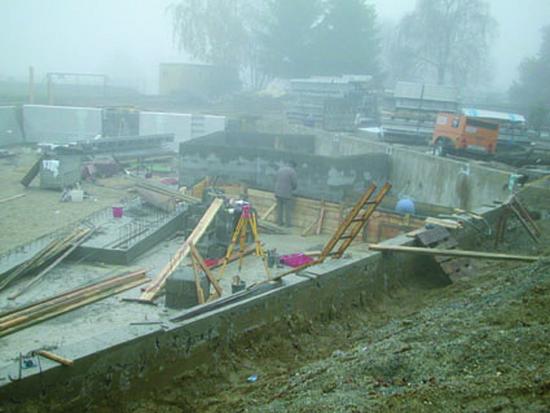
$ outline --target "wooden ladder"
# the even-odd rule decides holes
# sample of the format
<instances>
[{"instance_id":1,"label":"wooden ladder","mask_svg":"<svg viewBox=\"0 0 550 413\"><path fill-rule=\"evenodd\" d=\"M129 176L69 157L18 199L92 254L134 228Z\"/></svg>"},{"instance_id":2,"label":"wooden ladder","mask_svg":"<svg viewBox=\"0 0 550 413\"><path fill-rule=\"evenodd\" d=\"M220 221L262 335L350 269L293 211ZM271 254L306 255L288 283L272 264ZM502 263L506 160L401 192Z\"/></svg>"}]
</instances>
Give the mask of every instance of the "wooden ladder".
<instances>
[{"instance_id":1,"label":"wooden ladder","mask_svg":"<svg viewBox=\"0 0 550 413\"><path fill-rule=\"evenodd\" d=\"M541 230L534 221L525 207L515 195L511 197L511 198L508 204L509 207L514 213L524 228L535 242L539 242L539 239L541 235Z\"/></svg>"},{"instance_id":2,"label":"wooden ladder","mask_svg":"<svg viewBox=\"0 0 550 413\"><path fill-rule=\"evenodd\" d=\"M373 183L357 202L337 229L322 251L318 260L322 262L326 257L331 256L335 258L341 258L344 253L364 227L371 216L391 188L390 183L385 183L373 200L371 198L376 190L377 186Z\"/></svg>"},{"instance_id":3,"label":"wooden ladder","mask_svg":"<svg viewBox=\"0 0 550 413\"><path fill-rule=\"evenodd\" d=\"M341 258L343 254L366 224L368 220L388 192L391 188L390 183L385 183L373 200L371 198L376 190L376 185L372 184L368 190L361 197L336 230L334 234L325 246L318 259L274 276L270 281L277 281L290 274L293 274L309 267L323 263L328 256L335 258ZM340 244L335 252L333 252L339 242Z\"/></svg>"}]
</instances>

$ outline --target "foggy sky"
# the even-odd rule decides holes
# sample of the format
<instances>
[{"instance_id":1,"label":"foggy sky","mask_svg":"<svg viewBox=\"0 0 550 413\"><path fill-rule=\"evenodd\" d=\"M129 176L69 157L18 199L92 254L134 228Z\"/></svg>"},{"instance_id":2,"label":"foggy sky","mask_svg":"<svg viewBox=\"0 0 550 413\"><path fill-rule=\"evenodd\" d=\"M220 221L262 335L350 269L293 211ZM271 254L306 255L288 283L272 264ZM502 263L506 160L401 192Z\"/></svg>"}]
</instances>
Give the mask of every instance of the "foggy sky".
<instances>
[{"instance_id":1,"label":"foggy sky","mask_svg":"<svg viewBox=\"0 0 550 413\"><path fill-rule=\"evenodd\" d=\"M141 92L156 93L158 80L158 63L163 62L180 62L189 61L189 57L173 48L171 20L164 10L173 0L0 0L1 23L0 28L0 79L25 79L29 65L33 65L37 73L36 80L42 82L47 71L69 71L106 73L116 82L139 88ZM550 24L550 0L489 0L492 14L499 24L498 36L495 41L492 57L495 64L492 88L505 91L517 75L517 66L523 58L536 54L540 44L540 28L546 24ZM415 0L370 0L376 7L380 20L397 22L401 16L414 8Z\"/></svg>"}]
</instances>

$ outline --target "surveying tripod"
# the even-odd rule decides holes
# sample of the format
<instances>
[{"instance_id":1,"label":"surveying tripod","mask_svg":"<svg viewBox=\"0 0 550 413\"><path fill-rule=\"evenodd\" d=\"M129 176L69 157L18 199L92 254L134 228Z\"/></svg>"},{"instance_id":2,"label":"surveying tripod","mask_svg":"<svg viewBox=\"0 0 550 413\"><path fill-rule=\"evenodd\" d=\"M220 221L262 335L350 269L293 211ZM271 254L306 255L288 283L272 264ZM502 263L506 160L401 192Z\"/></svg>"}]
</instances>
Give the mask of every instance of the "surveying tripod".
<instances>
[{"instance_id":1,"label":"surveying tripod","mask_svg":"<svg viewBox=\"0 0 550 413\"><path fill-rule=\"evenodd\" d=\"M268 267L266 254L261 244L257 227L256 215L254 211L252 211L249 203L242 206L241 215L232 236L231 242L228 248L218 276L218 280L222 277L228 263L231 259L234 248L239 240L239 264L238 271L241 272L243 259L244 259L246 244L249 226L255 243L255 252L257 256L261 257L268 279L271 279L271 275Z\"/></svg>"}]
</instances>

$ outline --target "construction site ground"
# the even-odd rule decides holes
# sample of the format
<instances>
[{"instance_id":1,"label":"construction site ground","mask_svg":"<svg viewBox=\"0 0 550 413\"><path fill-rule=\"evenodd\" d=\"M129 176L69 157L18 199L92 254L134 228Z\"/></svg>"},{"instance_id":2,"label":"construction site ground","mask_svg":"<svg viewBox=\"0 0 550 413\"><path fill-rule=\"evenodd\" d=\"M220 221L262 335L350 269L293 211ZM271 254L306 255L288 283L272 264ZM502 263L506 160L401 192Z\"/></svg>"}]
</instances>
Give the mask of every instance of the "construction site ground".
<instances>
[{"instance_id":1,"label":"construction site ground","mask_svg":"<svg viewBox=\"0 0 550 413\"><path fill-rule=\"evenodd\" d=\"M461 279L443 288L438 277L431 274L420 274L399 288L379 295L378 299L355 311L343 314L332 312L330 318L313 321L290 316L284 323L252 333L216 357L217 363L182 372L172 379L173 385L168 388L159 388L130 401L102 400L93 409L99 412L268 412L414 412L420 411L475 412L547 412L550 408L550 314L550 258L531 264L484 262L476 276ZM520 227L510 230L500 251L550 255L550 221L541 223L545 234L542 245L534 248Z\"/></svg>"},{"instance_id":2,"label":"construction site ground","mask_svg":"<svg viewBox=\"0 0 550 413\"><path fill-rule=\"evenodd\" d=\"M0 340L0 384L9 374L1 368L16 360L20 352L25 354L38 348L47 348L52 350L66 346L76 346L82 352L73 354L75 358L92 351L114 344L125 338L129 340L159 327L159 324L143 325L131 324L154 322L169 323L169 319L182 311L164 308L162 296L157 302L161 305L154 306L121 300L125 298L138 298L141 294L139 286L128 291L86 306L64 315L39 323ZM81 202L60 202L61 191L41 190L36 182L27 190L18 182L36 159L37 153L21 150L14 159L0 161L0 173L5 177L1 180L0 199L7 199L14 195L25 193L23 197L0 204L2 230L0 234L0 254L58 229L86 218L89 214L135 196L127 190L133 185L122 176L101 180L95 183L84 183L83 188L91 197ZM181 233L176 233L139 257L131 266L119 266L90 261L68 261L60 264L35 286L12 301L8 297L28 281L28 276L0 292L0 312L23 306L114 275L143 268L151 278L158 274L182 244L185 239ZM268 249L276 248L280 254L319 250L326 241L328 234L304 238L299 235L300 229L296 228L289 235L261 234L261 240ZM224 296L231 293L232 276L239 274L247 286L267 278L262 260L252 255L244 258L242 270L238 270L238 261L229 264L220 282ZM289 268L273 268L272 275L285 271Z\"/></svg>"},{"instance_id":3,"label":"construction site ground","mask_svg":"<svg viewBox=\"0 0 550 413\"><path fill-rule=\"evenodd\" d=\"M213 358L213 362L180 373L172 378L172 384L125 398L115 393L106 395L88 407L89 411L100 412L355 412L380 411L384 412L447 411L495 412L500 411L545 412L550 410L550 315L550 257L533 264L482 262L477 274L444 287L441 283L441 274L419 274L396 288L378 294L376 299L350 312L338 313L329 309L323 319L307 320L298 316L286 317L285 321L248 334ZM25 192L26 196L0 205L2 227L0 252L83 218L94 211L111 205L127 195L125 180L117 178L100 185L84 185L93 198L81 203L59 203L59 192L41 190L35 186L25 191L18 182L36 157L35 153L23 152L13 160L1 160L0 199ZM503 252L550 256L550 220L539 221L543 231L542 243L534 245L520 226L515 226L506 233L505 242L497 251ZM40 328L53 327L72 322L84 311L88 314L104 305L125 306L117 300L110 299L45 323ZM281 241L289 250L313 248L323 240L312 238L306 244L292 245L289 238ZM111 324L109 316L83 317L83 326L89 327L102 317L105 324ZM22 408L26 412L45 411L37 399ZM3 360L14 359L20 350L15 346L11 357L3 347ZM48 411L65 411L64 406L48 406ZM485 243L478 250L493 250L493 243ZM249 256L256 274L261 264ZM48 344L27 342L27 349Z\"/></svg>"}]
</instances>

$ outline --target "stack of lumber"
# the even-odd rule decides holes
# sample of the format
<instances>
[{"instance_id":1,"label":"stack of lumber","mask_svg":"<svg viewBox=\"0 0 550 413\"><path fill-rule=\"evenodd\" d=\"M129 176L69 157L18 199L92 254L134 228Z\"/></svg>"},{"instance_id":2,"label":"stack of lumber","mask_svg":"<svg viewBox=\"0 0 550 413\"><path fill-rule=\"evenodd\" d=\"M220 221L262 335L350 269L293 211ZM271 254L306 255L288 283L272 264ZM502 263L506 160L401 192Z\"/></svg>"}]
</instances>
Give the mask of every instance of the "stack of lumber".
<instances>
[{"instance_id":1,"label":"stack of lumber","mask_svg":"<svg viewBox=\"0 0 550 413\"><path fill-rule=\"evenodd\" d=\"M91 228L83 228L79 227L62 237L54 239L32 257L8 272L3 274L0 280L0 290L4 289L15 280L37 270L46 264L60 257L64 258L92 234ZM59 261L55 261L56 265Z\"/></svg>"},{"instance_id":2,"label":"stack of lumber","mask_svg":"<svg viewBox=\"0 0 550 413\"><path fill-rule=\"evenodd\" d=\"M138 187L137 192L140 197L144 202L149 204L166 212L173 212L176 208L176 199L171 196L165 195L156 191L151 191L151 190Z\"/></svg>"},{"instance_id":3,"label":"stack of lumber","mask_svg":"<svg viewBox=\"0 0 550 413\"><path fill-rule=\"evenodd\" d=\"M0 314L0 337L13 333L45 320L52 318L113 295L138 286L144 283L148 280L143 269L138 271L110 277L101 281L63 293L41 301Z\"/></svg>"},{"instance_id":4,"label":"stack of lumber","mask_svg":"<svg viewBox=\"0 0 550 413\"><path fill-rule=\"evenodd\" d=\"M183 194L163 184L133 176L127 177L133 182L138 189L141 188L162 195L193 204L200 203L202 200L189 195Z\"/></svg>"},{"instance_id":5,"label":"stack of lumber","mask_svg":"<svg viewBox=\"0 0 550 413\"><path fill-rule=\"evenodd\" d=\"M451 219L436 218L432 217L428 217L425 222L428 224L438 225L439 226L451 229L461 229L463 228L463 224L461 222Z\"/></svg>"}]
</instances>

